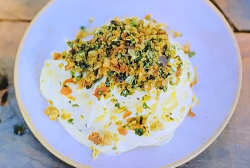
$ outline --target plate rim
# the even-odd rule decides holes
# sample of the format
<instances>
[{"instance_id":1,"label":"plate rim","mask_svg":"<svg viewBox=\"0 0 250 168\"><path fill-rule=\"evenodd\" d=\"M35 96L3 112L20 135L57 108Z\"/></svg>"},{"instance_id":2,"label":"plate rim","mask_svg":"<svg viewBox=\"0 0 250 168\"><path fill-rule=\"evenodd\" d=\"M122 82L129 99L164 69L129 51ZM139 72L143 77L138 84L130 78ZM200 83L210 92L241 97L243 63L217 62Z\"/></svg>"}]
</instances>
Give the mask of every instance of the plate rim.
<instances>
[{"instance_id":1,"label":"plate rim","mask_svg":"<svg viewBox=\"0 0 250 168\"><path fill-rule=\"evenodd\" d=\"M228 22L223 14L219 10L211 1L207 0L202 0L210 7L221 20L224 24L233 42L234 46L236 50L238 69L238 73L237 80L238 78L238 83L233 102L232 101L231 107L221 124L209 139L205 142L197 149L183 158L168 165L163 166L163 168L170 168L179 166L186 163L194 158L210 146L221 133L224 129L232 116L234 112L239 99L241 89L242 81L242 64L240 50L234 34ZM37 130L32 122L32 120L22 101L18 82L19 80L18 74L20 54L22 50L27 36L31 28L35 22L45 10L57 0L52 0L47 2L44 7L40 10L32 20L25 32L23 36L19 45L15 60L14 71L14 85L15 93L18 105L21 113L26 123L33 134L36 138L48 151L61 160L70 165L76 167L86 168L90 168L91 166L81 164L65 156L52 147L48 142Z\"/></svg>"}]
</instances>

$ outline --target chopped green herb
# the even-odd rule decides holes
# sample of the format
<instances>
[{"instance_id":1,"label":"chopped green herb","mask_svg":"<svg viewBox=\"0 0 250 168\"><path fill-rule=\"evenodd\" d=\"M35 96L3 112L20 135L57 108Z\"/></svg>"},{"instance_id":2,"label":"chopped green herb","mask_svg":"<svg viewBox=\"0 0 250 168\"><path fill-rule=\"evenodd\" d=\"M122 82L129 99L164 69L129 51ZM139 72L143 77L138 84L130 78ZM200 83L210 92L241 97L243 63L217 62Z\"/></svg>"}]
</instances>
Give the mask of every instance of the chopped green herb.
<instances>
[{"instance_id":1,"label":"chopped green herb","mask_svg":"<svg viewBox=\"0 0 250 168\"><path fill-rule=\"evenodd\" d=\"M101 97L97 98L98 101L102 100L101 99Z\"/></svg>"},{"instance_id":2,"label":"chopped green herb","mask_svg":"<svg viewBox=\"0 0 250 168\"><path fill-rule=\"evenodd\" d=\"M81 114L80 119L83 119L85 117L82 115Z\"/></svg>"},{"instance_id":3,"label":"chopped green herb","mask_svg":"<svg viewBox=\"0 0 250 168\"><path fill-rule=\"evenodd\" d=\"M174 82L172 81L169 82L170 85L174 85Z\"/></svg>"},{"instance_id":4,"label":"chopped green herb","mask_svg":"<svg viewBox=\"0 0 250 168\"><path fill-rule=\"evenodd\" d=\"M79 107L79 105L77 104L73 104L72 107Z\"/></svg>"},{"instance_id":5,"label":"chopped green herb","mask_svg":"<svg viewBox=\"0 0 250 168\"><path fill-rule=\"evenodd\" d=\"M144 109L150 109L150 107L144 102L142 106Z\"/></svg>"},{"instance_id":6,"label":"chopped green herb","mask_svg":"<svg viewBox=\"0 0 250 168\"><path fill-rule=\"evenodd\" d=\"M191 51L188 53L188 55L190 58L194 56L195 54L195 52Z\"/></svg>"},{"instance_id":7,"label":"chopped green herb","mask_svg":"<svg viewBox=\"0 0 250 168\"><path fill-rule=\"evenodd\" d=\"M174 45L170 46L175 50L176 50L176 46Z\"/></svg>"},{"instance_id":8,"label":"chopped green herb","mask_svg":"<svg viewBox=\"0 0 250 168\"><path fill-rule=\"evenodd\" d=\"M140 116L140 122L138 123L142 124L143 118L143 116Z\"/></svg>"},{"instance_id":9,"label":"chopped green herb","mask_svg":"<svg viewBox=\"0 0 250 168\"><path fill-rule=\"evenodd\" d=\"M132 44L135 44L136 42L134 38L132 39L131 40Z\"/></svg>"},{"instance_id":10,"label":"chopped green herb","mask_svg":"<svg viewBox=\"0 0 250 168\"><path fill-rule=\"evenodd\" d=\"M121 93L120 95L126 97L129 95L131 95L131 93L125 88Z\"/></svg>"},{"instance_id":11,"label":"chopped green herb","mask_svg":"<svg viewBox=\"0 0 250 168\"><path fill-rule=\"evenodd\" d=\"M137 100L140 100L140 98L137 98Z\"/></svg>"},{"instance_id":12,"label":"chopped green herb","mask_svg":"<svg viewBox=\"0 0 250 168\"><path fill-rule=\"evenodd\" d=\"M73 43L70 41L68 41L67 44L70 48L73 48Z\"/></svg>"},{"instance_id":13,"label":"chopped green herb","mask_svg":"<svg viewBox=\"0 0 250 168\"><path fill-rule=\"evenodd\" d=\"M101 95L102 95L102 91L99 91L98 94Z\"/></svg>"},{"instance_id":14,"label":"chopped green herb","mask_svg":"<svg viewBox=\"0 0 250 168\"><path fill-rule=\"evenodd\" d=\"M80 132L83 132L81 131L83 130L79 129Z\"/></svg>"},{"instance_id":15,"label":"chopped green herb","mask_svg":"<svg viewBox=\"0 0 250 168\"><path fill-rule=\"evenodd\" d=\"M121 53L118 53L117 57L120 58L122 57Z\"/></svg>"},{"instance_id":16,"label":"chopped green herb","mask_svg":"<svg viewBox=\"0 0 250 168\"><path fill-rule=\"evenodd\" d=\"M15 125L14 126L14 133L19 135L23 135L25 130L26 130L25 126Z\"/></svg>"},{"instance_id":17,"label":"chopped green herb","mask_svg":"<svg viewBox=\"0 0 250 168\"><path fill-rule=\"evenodd\" d=\"M167 88L165 87L163 87L163 91L166 92L167 90Z\"/></svg>"},{"instance_id":18,"label":"chopped green herb","mask_svg":"<svg viewBox=\"0 0 250 168\"><path fill-rule=\"evenodd\" d=\"M103 33L100 29L98 33L98 34L103 35Z\"/></svg>"},{"instance_id":19,"label":"chopped green herb","mask_svg":"<svg viewBox=\"0 0 250 168\"><path fill-rule=\"evenodd\" d=\"M155 56L155 55L154 51L150 51L148 54L149 58L154 58Z\"/></svg>"},{"instance_id":20,"label":"chopped green herb","mask_svg":"<svg viewBox=\"0 0 250 168\"><path fill-rule=\"evenodd\" d=\"M80 76L78 76L76 77L77 81L80 81L82 77Z\"/></svg>"},{"instance_id":21,"label":"chopped green herb","mask_svg":"<svg viewBox=\"0 0 250 168\"><path fill-rule=\"evenodd\" d=\"M92 85L86 85L86 89L90 89Z\"/></svg>"},{"instance_id":22,"label":"chopped green herb","mask_svg":"<svg viewBox=\"0 0 250 168\"><path fill-rule=\"evenodd\" d=\"M89 19L89 23L92 23L94 20L94 16L93 18Z\"/></svg>"},{"instance_id":23,"label":"chopped green herb","mask_svg":"<svg viewBox=\"0 0 250 168\"><path fill-rule=\"evenodd\" d=\"M61 80L60 82L60 87L61 85Z\"/></svg>"},{"instance_id":24,"label":"chopped green herb","mask_svg":"<svg viewBox=\"0 0 250 168\"><path fill-rule=\"evenodd\" d=\"M108 77L105 83L106 87L110 87L110 82Z\"/></svg>"},{"instance_id":25,"label":"chopped green herb","mask_svg":"<svg viewBox=\"0 0 250 168\"><path fill-rule=\"evenodd\" d=\"M96 46L95 44L95 50L98 50L100 47L101 46L97 44Z\"/></svg>"},{"instance_id":26,"label":"chopped green herb","mask_svg":"<svg viewBox=\"0 0 250 168\"><path fill-rule=\"evenodd\" d=\"M84 125L87 127L87 124Z\"/></svg>"},{"instance_id":27,"label":"chopped green herb","mask_svg":"<svg viewBox=\"0 0 250 168\"><path fill-rule=\"evenodd\" d=\"M125 81L126 84L132 84L133 80L134 80L134 76L128 76Z\"/></svg>"},{"instance_id":28,"label":"chopped green herb","mask_svg":"<svg viewBox=\"0 0 250 168\"><path fill-rule=\"evenodd\" d=\"M113 146L112 150L116 150L118 148L114 147Z\"/></svg>"},{"instance_id":29,"label":"chopped green herb","mask_svg":"<svg viewBox=\"0 0 250 168\"><path fill-rule=\"evenodd\" d=\"M71 101L68 102L71 103Z\"/></svg>"},{"instance_id":30,"label":"chopped green herb","mask_svg":"<svg viewBox=\"0 0 250 168\"><path fill-rule=\"evenodd\" d=\"M115 107L120 108L120 103L117 103L116 102Z\"/></svg>"},{"instance_id":31,"label":"chopped green herb","mask_svg":"<svg viewBox=\"0 0 250 168\"><path fill-rule=\"evenodd\" d=\"M74 124L73 121L75 119L70 119L69 118L68 123L73 124Z\"/></svg>"},{"instance_id":32,"label":"chopped green herb","mask_svg":"<svg viewBox=\"0 0 250 168\"><path fill-rule=\"evenodd\" d=\"M136 116L140 113L136 112Z\"/></svg>"},{"instance_id":33,"label":"chopped green herb","mask_svg":"<svg viewBox=\"0 0 250 168\"><path fill-rule=\"evenodd\" d=\"M143 134L143 129L141 128L137 128L139 129L135 129L135 134L139 136L142 136Z\"/></svg>"},{"instance_id":34,"label":"chopped green herb","mask_svg":"<svg viewBox=\"0 0 250 168\"><path fill-rule=\"evenodd\" d=\"M70 73L72 77L74 77L74 73L71 69Z\"/></svg>"},{"instance_id":35,"label":"chopped green herb","mask_svg":"<svg viewBox=\"0 0 250 168\"><path fill-rule=\"evenodd\" d=\"M86 29L86 27L82 26L79 28L83 31L87 30Z\"/></svg>"},{"instance_id":36,"label":"chopped green herb","mask_svg":"<svg viewBox=\"0 0 250 168\"><path fill-rule=\"evenodd\" d=\"M103 77L99 77L101 78L97 78L97 79L93 81L92 85L93 85L99 82L99 80L100 82Z\"/></svg>"},{"instance_id":37,"label":"chopped green herb","mask_svg":"<svg viewBox=\"0 0 250 168\"><path fill-rule=\"evenodd\" d=\"M134 28L135 25L133 20L131 20L131 26L133 26Z\"/></svg>"}]
</instances>

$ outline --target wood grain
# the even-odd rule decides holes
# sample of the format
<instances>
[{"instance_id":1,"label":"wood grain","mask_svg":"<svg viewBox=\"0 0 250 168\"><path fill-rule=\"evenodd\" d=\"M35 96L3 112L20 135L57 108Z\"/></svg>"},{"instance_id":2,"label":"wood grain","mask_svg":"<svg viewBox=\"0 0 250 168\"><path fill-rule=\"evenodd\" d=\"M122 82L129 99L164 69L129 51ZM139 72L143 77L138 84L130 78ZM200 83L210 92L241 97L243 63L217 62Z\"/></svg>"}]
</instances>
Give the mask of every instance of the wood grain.
<instances>
[{"instance_id":1,"label":"wood grain","mask_svg":"<svg viewBox=\"0 0 250 168\"><path fill-rule=\"evenodd\" d=\"M29 21L33 19L34 17L38 12L49 0L1 0L0 3L0 19L3 20L22 20Z\"/></svg>"},{"instance_id":2,"label":"wood grain","mask_svg":"<svg viewBox=\"0 0 250 168\"><path fill-rule=\"evenodd\" d=\"M30 23L22 22L0 22L0 47L0 52L1 68L3 68L6 70L9 80L9 84L12 85L13 83L13 75L14 63L17 50L22 37L25 31L29 24Z\"/></svg>"},{"instance_id":3,"label":"wood grain","mask_svg":"<svg viewBox=\"0 0 250 168\"><path fill-rule=\"evenodd\" d=\"M230 20L238 30L250 30L250 0L211 0L213 1L221 8L224 13Z\"/></svg>"},{"instance_id":4,"label":"wood grain","mask_svg":"<svg viewBox=\"0 0 250 168\"><path fill-rule=\"evenodd\" d=\"M240 48L241 54L242 59L249 58L250 58L250 33L235 33L236 38Z\"/></svg>"}]
</instances>

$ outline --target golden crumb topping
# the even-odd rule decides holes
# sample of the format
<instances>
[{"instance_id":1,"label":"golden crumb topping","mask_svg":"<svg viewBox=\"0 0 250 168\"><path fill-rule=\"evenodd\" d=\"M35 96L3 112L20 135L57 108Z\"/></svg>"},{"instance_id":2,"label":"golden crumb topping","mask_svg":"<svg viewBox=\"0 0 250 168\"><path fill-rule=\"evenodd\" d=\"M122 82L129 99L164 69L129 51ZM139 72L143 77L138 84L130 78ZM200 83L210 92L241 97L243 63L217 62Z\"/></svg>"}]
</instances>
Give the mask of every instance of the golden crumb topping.
<instances>
[{"instance_id":1,"label":"golden crumb topping","mask_svg":"<svg viewBox=\"0 0 250 168\"><path fill-rule=\"evenodd\" d=\"M106 78L105 87L111 89L115 86L119 87L118 91L121 95L126 97L133 94L135 89L148 90L154 88L166 90L168 84L177 85L179 82L171 82L175 78L179 78L182 66L182 61L176 53L175 46L172 46L168 39L168 35L164 28L163 24L149 21L145 21L136 17L128 18L121 20L116 16L108 25L101 26L94 34L92 39L87 41L82 41L78 35L76 40L68 41L67 43L70 49L69 52L62 52L59 56L58 52L54 54L54 59L64 59L68 62L64 70L70 70L73 80L79 84L79 89L85 87L88 89L92 87L92 85L99 81L104 77ZM60 91L65 95L72 93L68 88L64 88ZM82 27L79 34L84 34L86 31L84 27ZM96 97L100 97L98 93L95 93ZM148 15L146 19L150 19L150 15Z\"/></svg>"}]
</instances>

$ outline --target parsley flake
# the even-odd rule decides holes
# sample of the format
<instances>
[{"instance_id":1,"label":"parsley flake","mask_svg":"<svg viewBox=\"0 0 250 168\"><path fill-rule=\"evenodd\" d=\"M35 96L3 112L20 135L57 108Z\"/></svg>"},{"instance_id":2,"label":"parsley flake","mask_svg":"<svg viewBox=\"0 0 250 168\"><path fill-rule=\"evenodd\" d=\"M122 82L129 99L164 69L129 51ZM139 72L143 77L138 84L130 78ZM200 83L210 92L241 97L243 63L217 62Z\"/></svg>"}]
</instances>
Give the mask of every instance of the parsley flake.
<instances>
[{"instance_id":1,"label":"parsley flake","mask_svg":"<svg viewBox=\"0 0 250 168\"><path fill-rule=\"evenodd\" d=\"M142 107L145 109L150 109L150 107L145 103L143 103Z\"/></svg>"},{"instance_id":2,"label":"parsley flake","mask_svg":"<svg viewBox=\"0 0 250 168\"><path fill-rule=\"evenodd\" d=\"M74 73L71 69L70 73L72 77L74 77Z\"/></svg>"},{"instance_id":3,"label":"parsley flake","mask_svg":"<svg viewBox=\"0 0 250 168\"><path fill-rule=\"evenodd\" d=\"M68 41L67 44L70 48L73 48L73 43L70 41Z\"/></svg>"},{"instance_id":4,"label":"parsley flake","mask_svg":"<svg viewBox=\"0 0 250 168\"><path fill-rule=\"evenodd\" d=\"M72 107L79 107L79 105L77 104L73 104Z\"/></svg>"},{"instance_id":5,"label":"parsley flake","mask_svg":"<svg viewBox=\"0 0 250 168\"><path fill-rule=\"evenodd\" d=\"M115 107L120 108L120 103L117 103L116 102Z\"/></svg>"},{"instance_id":6,"label":"parsley flake","mask_svg":"<svg viewBox=\"0 0 250 168\"><path fill-rule=\"evenodd\" d=\"M135 25L133 20L131 20L131 26L133 26L134 28Z\"/></svg>"},{"instance_id":7,"label":"parsley flake","mask_svg":"<svg viewBox=\"0 0 250 168\"><path fill-rule=\"evenodd\" d=\"M74 124L73 121L75 119L70 119L69 118L68 123L73 124Z\"/></svg>"},{"instance_id":8,"label":"parsley flake","mask_svg":"<svg viewBox=\"0 0 250 168\"><path fill-rule=\"evenodd\" d=\"M194 51L190 51L188 54L188 55L190 58L194 56L195 54L195 52Z\"/></svg>"},{"instance_id":9,"label":"parsley flake","mask_svg":"<svg viewBox=\"0 0 250 168\"><path fill-rule=\"evenodd\" d=\"M87 30L86 29L86 27L82 26L79 28L83 31Z\"/></svg>"},{"instance_id":10,"label":"parsley flake","mask_svg":"<svg viewBox=\"0 0 250 168\"><path fill-rule=\"evenodd\" d=\"M135 129L135 134L139 136L142 136L143 134L143 129L141 128L137 128L139 129Z\"/></svg>"}]
</instances>

